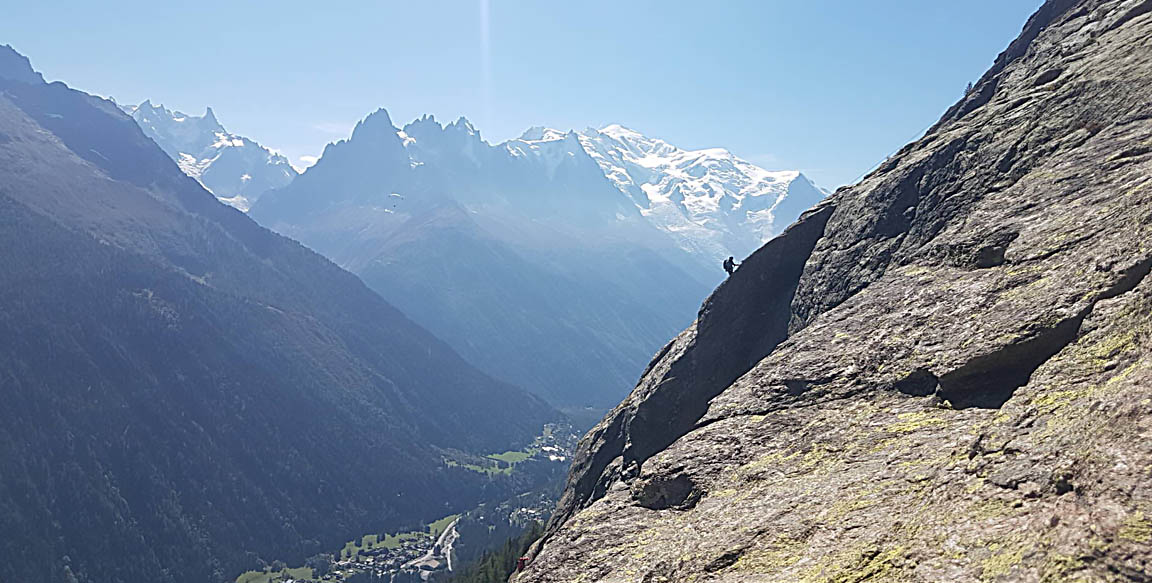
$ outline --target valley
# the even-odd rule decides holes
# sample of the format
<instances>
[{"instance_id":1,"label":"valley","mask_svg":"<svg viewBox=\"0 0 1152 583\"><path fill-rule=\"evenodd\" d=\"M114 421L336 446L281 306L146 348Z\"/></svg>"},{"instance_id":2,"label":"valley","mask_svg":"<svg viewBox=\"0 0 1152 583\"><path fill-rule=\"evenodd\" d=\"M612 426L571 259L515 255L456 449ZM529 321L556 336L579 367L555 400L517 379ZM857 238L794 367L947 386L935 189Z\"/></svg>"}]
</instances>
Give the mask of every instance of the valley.
<instances>
[{"instance_id":1,"label":"valley","mask_svg":"<svg viewBox=\"0 0 1152 583\"><path fill-rule=\"evenodd\" d=\"M1152 0L974 0L964 3L661 2L501 3L209 3L184 10L127 0L114 6L21 4L7 9L0 31L38 60L0 44L0 583L1149 583L1152 566Z\"/></svg>"},{"instance_id":2,"label":"valley","mask_svg":"<svg viewBox=\"0 0 1152 583\"><path fill-rule=\"evenodd\" d=\"M359 276L367 285L487 373L539 395L587 428L624 395L653 353L695 316L701 298L724 276L720 264L727 256L745 257L827 194L798 171L768 172L719 148L688 151L617 125L575 132L533 127L514 140L490 144L466 118L443 124L430 114L398 127L384 108L358 122L350 137L327 146L316 164L284 183L285 163L248 138L227 133L212 116L198 118L147 103L127 108L145 131L190 175L267 227L298 240ZM243 176L256 177L244 182L244 204L237 203L236 181Z\"/></svg>"},{"instance_id":3,"label":"valley","mask_svg":"<svg viewBox=\"0 0 1152 583\"><path fill-rule=\"evenodd\" d=\"M32 583L132 581L229 582L267 557L295 565L360 533L391 531L521 493L518 474L497 478L444 463L447 458L520 450L531 445L545 425L562 421L563 415L523 390L486 376L347 272L297 243L261 228L239 211L224 205L178 167L116 104L57 83L44 83L25 58L5 46L0 51L0 316L0 388L9 406L0 409L0 530L24 534L0 539L0 580Z\"/></svg>"},{"instance_id":4,"label":"valley","mask_svg":"<svg viewBox=\"0 0 1152 583\"><path fill-rule=\"evenodd\" d=\"M445 459L446 465L466 468L494 479L514 479L516 494L505 499L488 502L462 513L446 516L417 529L387 534L367 534L347 542L341 549L311 557L301 566L291 567L277 561L261 570L245 572L234 583L276 583L280 581L352 583L377 582L399 583L433 581L480 557L482 553L501 544L534 525L546 523L555 505L563 477L579 436L567 424L549 425L530 445L522 450L493 454L476 458Z\"/></svg>"}]
</instances>

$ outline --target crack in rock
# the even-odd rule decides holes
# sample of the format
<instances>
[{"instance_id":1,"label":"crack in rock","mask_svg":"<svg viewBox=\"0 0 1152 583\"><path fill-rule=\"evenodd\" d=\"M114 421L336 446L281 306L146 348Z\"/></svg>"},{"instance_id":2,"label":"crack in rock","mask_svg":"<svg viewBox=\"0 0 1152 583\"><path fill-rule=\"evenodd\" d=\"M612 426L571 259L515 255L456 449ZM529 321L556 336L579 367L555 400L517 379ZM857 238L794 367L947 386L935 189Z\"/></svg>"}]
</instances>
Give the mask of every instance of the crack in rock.
<instances>
[{"instance_id":1,"label":"crack in rock","mask_svg":"<svg viewBox=\"0 0 1152 583\"><path fill-rule=\"evenodd\" d=\"M1035 371L1079 337L1082 324L1099 301L1110 299L1135 289L1152 270L1152 258L1148 258L1127 269L1117 282L1099 295L1089 306L1073 317L1064 319L1054 326L1040 331L1024 341L1008 345L990 353L974 358L955 370L940 377L937 393L956 409L977 408L1000 408L1011 398L1017 389L1026 385ZM912 382L911 377L900 382Z\"/></svg>"}]
</instances>

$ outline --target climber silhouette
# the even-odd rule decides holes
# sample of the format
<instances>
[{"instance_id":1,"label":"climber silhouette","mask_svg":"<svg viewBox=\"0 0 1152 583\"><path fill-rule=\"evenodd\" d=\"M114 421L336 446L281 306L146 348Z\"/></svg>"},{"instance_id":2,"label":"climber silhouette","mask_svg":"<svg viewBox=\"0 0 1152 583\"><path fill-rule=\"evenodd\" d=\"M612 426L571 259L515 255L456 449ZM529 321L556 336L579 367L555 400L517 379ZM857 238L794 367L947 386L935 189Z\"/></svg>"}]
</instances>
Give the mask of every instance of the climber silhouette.
<instances>
[{"instance_id":1,"label":"climber silhouette","mask_svg":"<svg viewBox=\"0 0 1152 583\"><path fill-rule=\"evenodd\" d=\"M730 277L734 272L734 270L740 265L734 262L734 258L730 256L730 257L723 262L723 267Z\"/></svg>"}]
</instances>

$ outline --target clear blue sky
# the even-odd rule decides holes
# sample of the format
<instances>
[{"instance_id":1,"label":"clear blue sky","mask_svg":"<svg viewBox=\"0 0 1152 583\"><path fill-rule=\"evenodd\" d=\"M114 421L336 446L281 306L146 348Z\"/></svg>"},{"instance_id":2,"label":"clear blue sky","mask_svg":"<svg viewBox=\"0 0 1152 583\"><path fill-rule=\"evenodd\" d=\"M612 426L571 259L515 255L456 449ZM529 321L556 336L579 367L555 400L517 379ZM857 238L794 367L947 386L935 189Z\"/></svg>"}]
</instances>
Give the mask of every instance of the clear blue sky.
<instances>
[{"instance_id":1,"label":"clear blue sky","mask_svg":"<svg viewBox=\"0 0 1152 583\"><path fill-rule=\"evenodd\" d=\"M491 142L515 137L532 124L566 129L619 123L687 148L724 147L770 169L801 169L827 188L850 182L928 127L1013 39L1042 0L749 0L745 1L619 0L441 0L395 1L202 0L194 3L126 0L107 2L40 0L10 3L0 24L0 41L26 54L46 77L126 103L148 99L197 115L209 104L228 129L283 151L294 160L319 153L327 142L345 137L357 119L385 106L399 124L428 112L446 120L466 115Z\"/></svg>"}]
</instances>

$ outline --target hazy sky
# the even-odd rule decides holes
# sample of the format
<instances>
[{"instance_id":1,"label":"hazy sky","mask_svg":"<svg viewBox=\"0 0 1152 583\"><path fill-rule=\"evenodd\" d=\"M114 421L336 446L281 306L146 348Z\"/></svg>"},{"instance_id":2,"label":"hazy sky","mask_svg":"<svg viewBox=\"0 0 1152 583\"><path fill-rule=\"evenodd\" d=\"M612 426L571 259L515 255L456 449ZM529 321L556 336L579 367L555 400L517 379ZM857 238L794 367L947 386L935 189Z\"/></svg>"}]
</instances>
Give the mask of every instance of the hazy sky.
<instances>
[{"instance_id":1,"label":"hazy sky","mask_svg":"<svg viewBox=\"0 0 1152 583\"><path fill-rule=\"evenodd\" d=\"M1015 36L1042 0L750 0L746 1L626 0L423 0L395 1L201 0L194 3L124 0L109 2L38 0L6 5L0 25L0 40L25 53L46 77L129 104L146 99L198 115L210 104L226 128L283 151L299 164L301 156L318 155L326 143L345 137L358 119L381 106L400 124L427 112L448 120L465 115L493 142L515 137L533 124L568 129L619 123L686 148L722 147L770 169L800 169L826 188L849 182L929 127Z\"/></svg>"}]
</instances>

